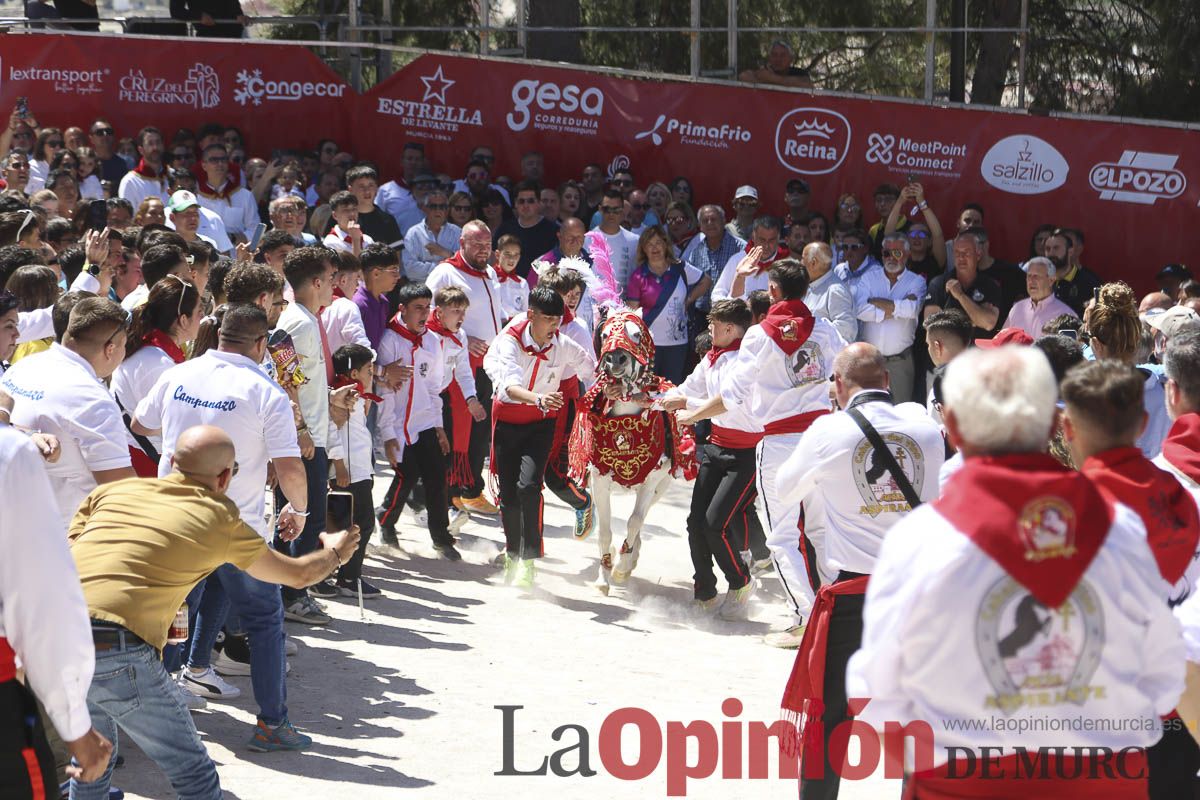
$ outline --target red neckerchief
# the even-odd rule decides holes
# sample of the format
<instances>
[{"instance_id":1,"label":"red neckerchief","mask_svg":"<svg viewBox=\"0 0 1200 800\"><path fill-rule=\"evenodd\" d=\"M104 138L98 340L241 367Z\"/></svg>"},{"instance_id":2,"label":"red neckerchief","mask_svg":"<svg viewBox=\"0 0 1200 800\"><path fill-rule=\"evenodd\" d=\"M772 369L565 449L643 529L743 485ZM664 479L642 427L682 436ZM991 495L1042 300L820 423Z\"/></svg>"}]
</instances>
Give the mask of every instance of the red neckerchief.
<instances>
[{"instance_id":1,"label":"red neckerchief","mask_svg":"<svg viewBox=\"0 0 1200 800\"><path fill-rule=\"evenodd\" d=\"M198 181L198 192L204 197L223 200L231 202L231 195L239 188L239 184L229 176L220 188L212 187L206 176Z\"/></svg>"},{"instance_id":2,"label":"red neckerchief","mask_svg":"<svg viewBox=\"0 0 1200 800\"><path fill-rule=\"evenodd\" d=\"M768 269L774 262L790 255L790 252L786 246L778 245L775 253L768 258L757 262L757 273L760 274ZM755 246L752 242L746 245L744 251L747 255Z\"/></svg>"},{"instance_id":3,"label":"red neckerchief","mask_svg":"<svg viewBox=\"0 0 1200 800\"><path fill-rule=\"evenodd\" d=\"M402 321L398 312L388 323L388 328L397 333L407 340L413 345L413 350L418 349L422 346L423 334L415 333L406 327Z\"/></svg>"},{"instance_id":4,"label":"red neckerchief","mask_svg":"<svg viewBox=\"0 0 1200 800\"><path fill-rule=\"evenodd\" d=\"M142 340L143 344L156 347L168 355L176 364L180 364L186 360L186 355L171 337L164 332L158 329L153 329L143 335Z\"/></svg>"},{"instance_id":5,"label":"red neckerchief","mask_svg":"<svg viewBox=\"0 0 1200 800\"><path fill-rule=\"evenodd\" d=\"M156 171L151 166L147 164L143 157L133 171L145 178L155 180L161 182L162 168Z\"/></svg>"},{"instance_id":6,"label":"red neckerchief","mask_svg":"<svg viewBox=\"0 0 1200 800\"><path fill-rule=\"evenodd\" d=\"M333 390L342 388L346 386L353 385L360 397L376 403L382 403L383 399L379 396L375 394L366 392L364 386L361 381L355 380L346 375L337 375L329 388Z\"/></svg>"},{"instance_id":7,"label":"red neckerchief","mask_svg":"<svg viewBox=\"0 0 1200 800\"><path fill-rule=\"evenodd\" d=\"M964 467L952 477L941 498L931 503L935 509L1047 608L1059 608L1070 596L1105 541L1115 512L1110 501L1090 479L1063 466L1047 454L1017 454L967 458Z\"/></svg>"},{"instance_id":8,"label":"red neckerchief","mask_svg":"<svg viewBox=\"0 0 1200 800\"><path fill-rule=\"evenodd\" d=\"M521 282L523 279L514 272L508 272L501 268L497 268L495 271L497 275L499 283L502 284L508 281Z\"/></svg>"},{"instance_id":9,"label":"red neckerchief","mask_svg":"<svg viewBox=\"0 0 1200 800\"><path fill-rule=\"evenodd\" d=\"M340 287L335 286L333 289L333 294L334 298L346 298L346 295Z\"/></svg>"},{"instance_id":10,"label":"red neckerchief","mask_svg":"<svg viewBox=\"0 0 1200 800\"><path fill-rule=\"evenodd\" d=\"M724 353L739 351L743 339L739 338L730 345L722 348L712 347L706 354L707 363L710 368L715 365L716 362Z\"/></svg>"},{"instance_id":11,"label":"red neckerchief","mask_svg":"<svg viewBox=\"0 0 1200 800\"><path fill-rule=\"evenodd\" d=\"M460 348L464 346L463 342L459 339L457 334L450 332L441 321L439 311L435 309L427 321L427 329L432 331L441 336L449 339L455 342Z\"/></svg>"},{"instance_id":12,"label":"red neckerchief","mask_svg":"<svg viewBox=\"0 0 1200 800\"><path fill-rule=\"evenodd\" d=\"M815 326L815 318L802 300L794 299L775 303L770 308L761 325L771 339L789 356L795 353L809 338Z\"/></svg>"},{"instance_id":13,"label":"red neckerchief","mask_svg":"<svg viewBox=\"0 0 1200 800\"><path fill-rule=\"evenodd\" d=\"M1188 413L1177 418L1170 429L1162 448L1163 457L1174 467L1194 481L1200 483L1200 413Z\"/></svg>"},{"instance_id":14,"label":"red neckerchief","mask_svg":"<svg viewBox=\"0 0 1200 800\"><path fill-rule=\"evenodd\" d=\"M1119 501L1129 506L1141 516L1146 526L1149 543L1163 577L1173 585L1182 577L1196 551L1200 536L1200 513L1191 495L1174 475L1156 466L1146 458L1139 447L1124 447L1106 451L1086 459L1081 468L1082 472Z\"/></svg>"},{"instance_id":15,"label":"red neckerchief","mask_svg":"<svg viewBox=\"0 0 1200 800\"><path fill-rule=\"evenodd\" d=\"M457 269L470 276L486 280L488 276L487 272L479 270L468 264L462 254L460 249L450 258L445 261Z\"/></svg>"},{"instance_id":16,"label":"red neckerchief","mask_svg":"<svg viewBox=\"0 0 1200 800\"><path fill-rule=\"evenodd\" d=\"M529 355L533 355L536 359L543 361L548 361L547 353L553 344L553 341L540 349L533 345L528 345L524 343L523 335L529 324L529 320L525 319L513 325L507 329L508 334L517 340L519 346Z\"/></svg>"},{"instance_id":17,"label":"red neckerchief","mask_svg":"<svg viewBox=\"0 0 1200 800\"><path fill-rule=\"evenodd\" d=\"M575 320L576 317L572 309L564 304L564 312L561 324L563 326L568 325Z\"/></svg>"}]
</instances>

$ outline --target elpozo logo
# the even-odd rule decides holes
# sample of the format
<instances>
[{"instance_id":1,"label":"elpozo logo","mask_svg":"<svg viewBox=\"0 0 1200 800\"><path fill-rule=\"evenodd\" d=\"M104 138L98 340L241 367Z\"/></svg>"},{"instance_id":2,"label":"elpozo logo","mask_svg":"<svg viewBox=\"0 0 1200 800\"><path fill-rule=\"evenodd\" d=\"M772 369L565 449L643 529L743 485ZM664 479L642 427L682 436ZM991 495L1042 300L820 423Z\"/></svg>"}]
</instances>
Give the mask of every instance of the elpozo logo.
<instances>
[{"instance_id":1,"label":"elpozo logo","mask_svg":"<svg viewBox=\"0 0 1200 800\"><path fill-rule=\"evenodd\" d=\"M1069 169L1068 163L1058 150L1047 142L1035 136L1022 134L1007 137L994 144L985 155L981 163L981 174L985 181L994 187L1013 194L1030 195L1046 193L1065 185Z\"/></svg>"},{"instance_id":2,"label":"elpozo logo","mask_svg":"<svg viewBox=\"0 0 1200 800\"><path fill-rule=\"evenodd\" d=\"M1104 200L1152 205L1160 198L1170 200L1180 196L1187 188L1187 177L1174 167L1178 159L1177 155L1125 150L1118 162L1102 162L1093 166L1089 174L1089 182L1092 188L1100 193L1100 198Z\"/></svg>"},{"instance_id":3,"label":"elpozo logo","mask_svg":"<svg viewBox=\"0 0 1200 800\"><path fill-rule=\"evenodd\" d=\"M600 89L593 87L582 87L572 84L561 86L554 82L523 79L515 82L511 90L512 110L505 117L510 130L517 132L525 130L531 125L537 130L584 135L596 135L603 112L605 96Z\"/></svg>"},{"instance_id":4,"label":"elpozo logo","mask_svg":"<svg viewBox=\"0 0 1200 800\"><path fill-rule=\"evenodd\" d=\"M403 98L379 97L376 111L380 114L400 117L401 124L410 129L412 133L446 141L451 141L445 134L457 133L462 126L480 127L483 123L482 112L477 108L469 108L453 104L448 99L448 90L458 82L446 77L441 64L432 74L419 76L424 88L421 100Z\"/></svg>"},{"instance_id":5,"label":"elpozo logo","mask_svg":"<svg viewBox=\"0 0 1200 800\"><path fill-rule=\"evenodd\" d=\"M965 160L969 150L965 144L949 143L938 140L919 140L887 133L871 132L867 139L866 161L887 167L889 171L905 173L956 176L961 175L962 165L960 159Z\"/></svg>"},{"instance_id":6,"label":"elpozo logo","mask_svg":"<svg viewBox=\"0 0 1200 800\"><path fill-rule=\"evenodd\" d=\"M346 86L335 82L285 81L264 80L260 69L250 71L242 70L237 73L237 86L234 96L237 103L244 106L248 103L258 106L265 100L272 101L295 101L310 97L342 97Z\"/></svg>"},{"instance_id":7,"label":"elpozo logo","mask_svg":"<svg viewBox=\"0 0 1200 800\"><path fill-rule=\"evenodd\" d=\"M162 105L184 105L199 109L214 108L220 104L220 83L216 71L208 64L196 63L188 70L186 79L182 81L173 81L161 76L148 76L140 69L133 69L119 80L119 100L123 102Z\"/></svg>"},{"instance_id":8,"label":"elpozo logo","mask_svg":"<svg viewBox=\"0 0 1200 800\"><path fill-rule=\"evenodd\" d=\"M635 140L649 138L654 145L661 146L664 142L664 135L676 137L678 143L718 149L728 149L732 143L749 143L752 137L751 131L738 126L723 124L719 126L707 125L689 120L681 120L660 114L652 127L635 135Z\"/></svg>"},{"instance_id":9,"label":"elpozo logo","mask_svg":"<svg viewBox=\"0 0 1200 800\"><path fill-rule=\"evenodd\" d=\"M826 174L835 170L842 164L848 155L851 138L851 124L842 114L826 109L807 107L795 109L782 116L776 128L775 141L777 157L781 164L793 172L812 175Z\"/></svg>"}]
</instances>

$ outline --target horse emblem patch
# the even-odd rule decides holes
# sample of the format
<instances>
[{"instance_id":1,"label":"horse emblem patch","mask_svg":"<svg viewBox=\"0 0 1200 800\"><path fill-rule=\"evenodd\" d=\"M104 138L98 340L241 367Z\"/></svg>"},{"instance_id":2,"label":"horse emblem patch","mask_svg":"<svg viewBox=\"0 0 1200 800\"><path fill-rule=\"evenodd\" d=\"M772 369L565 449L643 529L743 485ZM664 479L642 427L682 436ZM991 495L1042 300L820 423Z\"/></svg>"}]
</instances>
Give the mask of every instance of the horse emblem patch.
<instances>
[{"instance_id":1,"label":"horse emblem patch","mask_svg":"<svg viewBox=\"0 0 1200 800\"><path fill-rule=\"evenodd\" d=\"M1018 530L1025 547L1025 560L1040 561L1052 558L1069 558L1076 553L1075 540L1076 519L1074 511L1064 500L1051 496L1044 496L1033 500L1022 509L1018 519Z\"/></svg>"},{"instance_id":2,"label":"horse emblem patch","mask_svg":"<svg viewBox=\"0 0 1200 800\"><path fill-rule=\"evenodd\" d=\"M863 501L858 512L874 518L883 513L899 513L911 510L894 476L877 457L873 445L864 438L855 448L852 460L852 472L855 484ZM914 439L902 433L882 432L882 437L905 476L913 487L919 489L923 485L925 468L922 451Z\"/></svg>"}]
</instances>

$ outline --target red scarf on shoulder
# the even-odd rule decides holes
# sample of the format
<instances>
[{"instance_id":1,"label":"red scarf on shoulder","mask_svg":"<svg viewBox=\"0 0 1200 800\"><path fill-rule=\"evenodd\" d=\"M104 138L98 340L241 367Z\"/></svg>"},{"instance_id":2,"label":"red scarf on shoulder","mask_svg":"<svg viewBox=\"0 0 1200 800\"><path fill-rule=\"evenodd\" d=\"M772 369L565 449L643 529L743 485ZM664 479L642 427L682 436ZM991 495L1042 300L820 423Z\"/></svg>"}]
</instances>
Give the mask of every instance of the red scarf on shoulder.
<instances>
[{"instance_id":1,"label":"red scarf on shoulder","mask_svg":"<svg viewBox=\"0 0 1200 800\"><path fill-rule=\"evenodd\" d=\"M162 168L156 170L146 163L143 157L133 171L144 178L155 180L161 182L163 170Z\"/></svg>"},{"instance_id":2,"label":"red scarf on shoulder","mask_svg":"<svg viewBox=\"0 0 1200 800\"><path fill-rule=\"evenodd\" d=\"M1200 483L1200 413L1190 413L1179 416L1174 422L1163 445L1162 452L1165 459L1174 467L1194 481Z\"/></svg>"},{"instance_id":3,"label":"red scarf on shoulder","mask_svg":"<svg viewBox=\"0 0 1200 800\"><path fill-rule=\"evenodd\" d=\"M771 306L761 325L770 338L789 356L795 353L809 338L815 325L815 319L805 303L799 299L794 299L777 302Z\"/></svg>"},{"instance_id":4,"label":"red scarf on shoulder","mask_svg":"<svg viewBox=\"0 0 1200 800\"><path fill-rule=\"evenodd\" d=\"M423 333L415 333L406 327L401 318L398 312L389 322L387 327L412 343L414 351L422 346L423 338Z\"/></svg>"},{"instance_id":5,"label":"red scarf on shoulder","mask_svg":"<svg viewBox=\"0 0 1200 800\"><path fill-rule=\"evenodd\" d=\"M157 329L153 329L142 336L142 341L144 345L152 346L161 350L169 356L177 365L187 360L184 352L169 335L162 331Z\"/></svg>"},{"instance_id":6,"label":"red scarf on shoulder","mask_svg":"<svg viewBox=\"0 0 1200 800\"><path fill-rule=\"evenodd\" d=\"M706 354L707 363L710 368L714 366L716 362L723 354L740 350L742 338L739 338L730 345L722 348L712 347Z\"/></svg>"},{"instance_id":7,"label":"red scarf on shoulder","mask_svg":"<svg viewBox=\"0 0 1200 800\"><path fill-rule=\"evenodd\" d=\"M775 253L762 260L757 262L757 273L760 274L768 270L775 261L788 257L790 253L789 249L783 245L778 245ZM749 242L743 250L748 255L755 246L753 242Z\"/></svg>"},{"instance_id":8,"label":"red scarf on shoulder","mask_svg":"<svg viewBox=\"0 0 1200 800\"><path fill-rule=\"evenodd\" d=\"M460 249L451 257L444 262L453 266L457 269L470 276L486 280L488 277L486 270L481 271L468 264L462 254Z\"/></svg>"},{"instance_id":9,"label":"red scarf on shoulder","mask_svg":"<svg viewBox=\"0 0 1200 800\"><path fill-rule=\"evenodd\" d=\"M382 403L383 398L375 394L366 392L364 386L361 381L354 380L346 375L342 374L336 376L329 388L333 390L339 389L350 385L354 386L359 396L367 400L377 403Z\"/></svg>"}]
</instances>

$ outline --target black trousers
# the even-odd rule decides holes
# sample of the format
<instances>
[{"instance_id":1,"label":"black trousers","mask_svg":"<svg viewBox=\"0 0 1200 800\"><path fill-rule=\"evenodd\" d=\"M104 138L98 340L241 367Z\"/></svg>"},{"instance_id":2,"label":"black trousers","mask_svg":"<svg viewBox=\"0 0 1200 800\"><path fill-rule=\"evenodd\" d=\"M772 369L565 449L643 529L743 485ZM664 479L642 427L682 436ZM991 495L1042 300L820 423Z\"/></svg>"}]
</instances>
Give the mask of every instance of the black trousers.
<instances>
[{"instance_id":1,"label":"black trousers","mask_svg":"<svg viewBox=\"0 0 1200 800\"><path fill-rule=\"evenodd\" d=\"M27 688L14 679L0 684L0 800L28 800L41 796L49 798L58 796L54 757L49 746L34 696ZM34 794L35 781L42 789L42 794ZM31 764L27 755L34 756Z\"/></svg>"},{"instance_id":2,"label":"black trousers","mask_svg":"<svg viewBox=\"0 0 1200 800\"><path fill-rule=\"evenodd\" d=\"M717 581L713 568L714 559L724 575L731 590L740 588L750 581L749 571L740 554L743 549L748 549L749 538L748 523L749 515L756 515L753 504L757 494L755 484L755 448L730 449L710 443L703 446L704 453L694 485L687 525L688 539L694 571L694 597L703 601L717 595Z\"/></svg>"},{"instance_id":3,"label":"black trousers","mask_svg":"<svg viewBox=\"0 0 1200 800\"><path fill-rule=\"evenodd\" d=\"M567 398L564 408L560 410L558 419L566 426L560 447L556 451L551 453L545 476L545 485L561 500L576 511L587 508L591 503L590 495L569 476L569 442L576 415L577 403L576 398Z\"/></svg>"},{"instance_id":4,"label":"black trousers","mask_svg":"<svg viewBox=\"0 0 1200 800\"><path fill-rule=\"evenodd\" d=\"M395 525L419 478L425 487L426 505L430 535L434 545L448 545L454 542L449 532L446 490L446 463L434 429L430 428L421 432L413 443L406 445L402 462L388 490L383 503L383 511L379 521L381 526L388 527Z\"/></svg>"},{"instance_id":5,"label":"black trousers","mask_svg":"<svg viewBox=\"0 0 1200 800\"><path fill-rule=\"evenodd\" d=\"M825 709L821 717L823 728L823 747L824 767L821 779L804 779L804 763L801 764L800 800L832 800L838 796L840 778L830 761L829 745L832 732L847 718L846 671L850 657L862 646L864 595L843 595L836 598L830 624L826 656L823 688ZM836 582L858 576L842 572Z\"/></svg>"},{"instance_id":6,"label":"black trousers","mask_svg":"<svg viewBox=\"0 0 1200 800\"><path fill-rule=\"evenodd\" d=\"M484 459L488 457L491 448L492 424L490 416L481 421L473 421L469 447L469 460L473 484L469 489L464 489L460 494L465 498L479 497L484 489L482 471ZM489 413L492 406L493 386L484 369L480 367L475 371L476 395L478 400Z\"/></svg>"},{"instance_id":7,"label":"black trousers","mask_svg":"<svg viewBox=\"0 0 1200 800\"><path fill-rule=\"evenodd\" d=\"M373 478L368 478L361 481L351 483L345 490L332 486L328 504L329 512L336 526L335 530L345 529L352 523L360 528L360 540L354 555L340 569L337 576L340 581L357 581L361 576L362 563L375 525L374 509L372 496ZM349 491L353 499L353 514L344 496L331 494L338 491Z\"/></svg>"},{"instance_id":8,"label":"black trousers","mask_svg":"<svg viewBox=\"0 0 1200 800\"><path fill-rule=\"evenodd\" d=\"M1165 722L1162 738L1146 750L1149 779L1149 800L1178 800L1199 797L1197 774L1200 769L1200 748L1183 721L1176 719Z\"/></svg>"},{"instance_id":9,"label":"black trousers","mask_svg":"<svg viewBox=\"0 0 1200 800\"><path fill-rule=\"evenodd\" d=\"M547 419L531 423L519 424L497 421L495 425L493 454L499 485L501 519L506 539L507 552L513 556L527 559L540 558L543 553L543 482L554 431L555 419Z\"/></svg>"}]
</instances>

